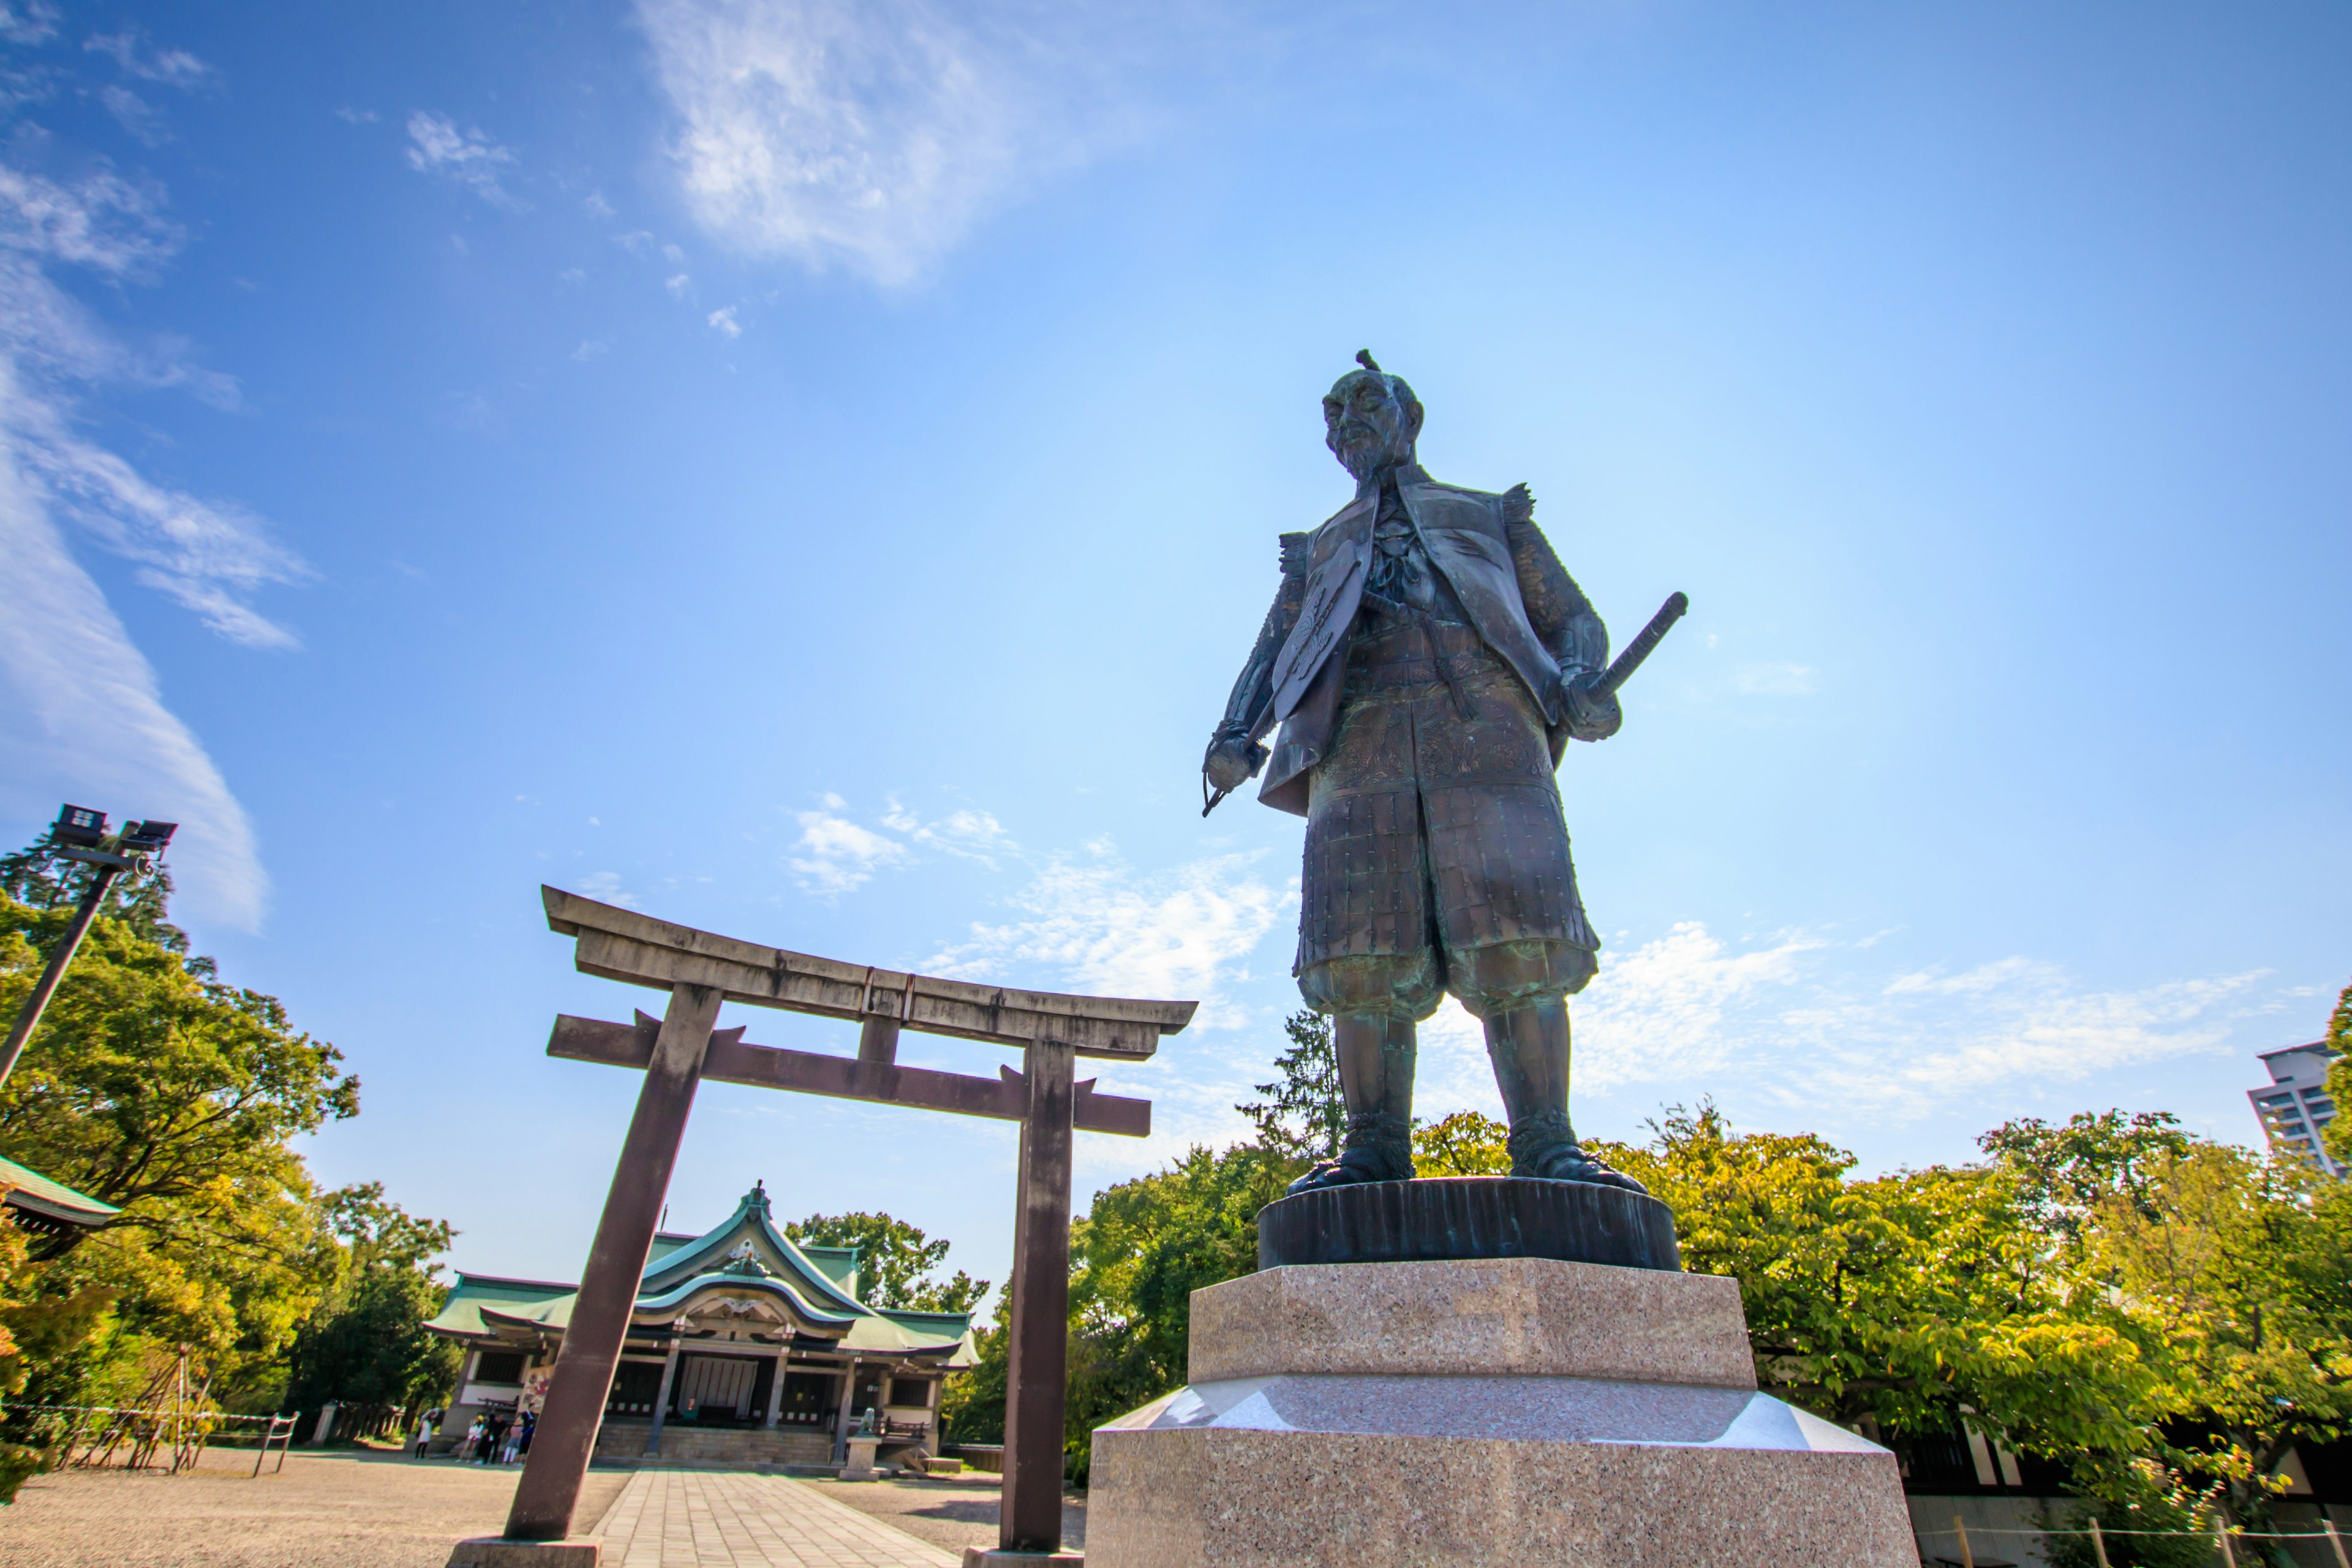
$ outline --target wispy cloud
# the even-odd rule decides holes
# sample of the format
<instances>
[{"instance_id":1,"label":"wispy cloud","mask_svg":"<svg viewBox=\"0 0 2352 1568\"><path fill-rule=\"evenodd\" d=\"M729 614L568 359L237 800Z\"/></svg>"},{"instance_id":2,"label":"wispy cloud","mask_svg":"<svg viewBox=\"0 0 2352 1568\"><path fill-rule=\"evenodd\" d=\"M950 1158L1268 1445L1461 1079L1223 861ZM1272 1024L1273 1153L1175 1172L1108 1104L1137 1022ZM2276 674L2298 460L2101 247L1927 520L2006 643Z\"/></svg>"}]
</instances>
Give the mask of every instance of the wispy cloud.
<instances>
[{"instance_id":1,"label":"wispy cloud","mask_svg":"<svg viewBox=\"0 0 2352 1568\"><path fill-rule=\"evenodd\" d=\"M100 803L129 815L178 820L183 826L171 852L186 907L197 917L247 929L257 927L268 897L250 822L198 740L164 705L154 671L135 647L98 586L69 553L38 482L28 476L26 443L0 423L0 600L10 607L0 618L0 675L10 699L0 709L0 751L6 752L5 808L19 818L44 819L62 797ZM12 375L0 369L0 410L16 413L26 400Z\"/></svg>"},{"instance_id":2,"label":"wispy cloud","mask_svg":"<svg viewBox=\"0 0 2352 1568\"><path fill-rule=\"evenodd\" d=\"M2207 978L2127 991L2087 990L2057 964L2013 956L1955 973L1874 972L1861 956L1872 944L1790 932L1737 946L1687 921L1622 956L1605 957L1600 976L1572 1005L1577 1090L1600 1094L1643 1085L1671 1085L1678 1094L1725 1085L1753 1105L1804 1112L1826 1125L1860 1117L1909 1121L1973 1097L2013 1092L2019 1084L2078 1083L2096 1074L2210 1050L2222 1045L2259 973ZM1480 1026L1452 1002L1423 1029L1425 1103L1435 1115L1454 1103L1495 1110Z\"/></svg>"},{"instance_id":3,"label":"wispy cloud","mask_svg":"<svg viewBox=\"0 0 2352 1568\"><path fill-rule=\"evenodd\" d=\"M1251 1016L1233 997L1233 986L1246 977L1245 962L1267 932L1295 908L1295 886L1268 880L1251 856L1217 856L1157 874L1139 875L1104 845L1083 859L1057 856L1008 901L1026 917L1000 924L975 922L968 941L945 947L925 962L926 970L955 977L996 979L1044 972L1046 983L1089 994L1199 1000L1196 1028L1235 1027Z\"/></svg>"},{"instance_id":4,"label":"wispy cloud","mask_svg":"<svg viewBox=\"0 0 2352 1568\"><path fill-rule=\"evenodd\" d=\"M1018 847L993 816L984 811L964 808L938 820L926 819L893 797L870 826L847 816L847 803L838 795L827 794L817 809L794 814L803 832L785 861L804 890L833 900L864 886L880 870L915 864L929 852L979 861L994 870L1000 856L1018 853Z\"/></svg>"},{"instance_id":5,"label":"wispy cloud","mask_svg":"<svg viewBox=\"0 0 2352 1568\"><path fill-rule=\"evenodd\" d=\"M215 632L252 647L290 647L293 634L259 613L253 602L263 587L300 578L306 569L247 510L160 485L81 432L78 399L84 388L111 384L182 387L217 406L236 406L236 383L196 364L181 345L167 340L134 347L108 331L49 275L52 268L81 268L116 284L151 279L181 243L181 230L163 216L161 192L100 166L66 184L13 164L0 164L0 601L11 608L0 620L0 732L6 736L8 809L45 816L59 797L86 798L184 824L173 850L186 907L197 917L250 928L258 922L268 891L247 816L194 734L163 706L158 679L100 589L67 547L65 525L135 564L138 580L194 611ZM167 80L188 70L126 42L127 59Z\"/></svg>"},{"instance_id":6,"label":"wispy cloud","mask_svg":"<svg viewBox=\"0 0 2352 1568\"><path fill-rule=\"evenodd\" d=\"M738 319L738 307L730 305L709 312L707 321L709 325L730 340L740 338L742 331Z\"/></svg>"},{"instance_id":7,"label":"wispy cloud","mask_svg":"<svg viewBox=\"0 0 2352 1568\"><path fill-rule=\"evenodd\" d=\"M135 27L126 27L114 34L94 36L85 40L84 50L110 55L125 74L169 86L188 89L210 81L215 74L212 67L184 48L153 47Z\"/></svg>"},{"instance_id":8,"label":"wispy cloud","mask_svg":"<svg viewBox=\"0 0 2352 1568\"><path fill-rule=\"evenodd\" d=\"M446 115L420 110L411 114L406 125L410 144L405 154L412 167L420 172L445 176L470 189L493 205L511 210L523 206L500 183L499 171L514 163L510 150L491 141L479 129L462 130Z\"/></svg>"},{"instance_id":9,"label":"wispy cloud","mask_svg":"<svg viewBox=\"0 0 2352 1568\"><path fill-rule=\"evenodd\" d=\"M574 890L587 897L622 908L635 909L639 907L637 897L625 889L622 879L618 873L611 871L598 871L579 879L574 884Z\"/></svg>"},{"instance_id":10,"label":"wispy cloud","mask_svg":"<svg viewBox=\"0 0 2352 1568\"><path fill-rule=\"evenodd\" d=\"M1118 81L1112 30L1150 14L1068 4L947 5L932 0L641 0L639 11L677 127L671 148L690 208L709 229L747 252L782 256L814 268L843 264L887 286L908 282L1035 176L1087 161L1133 123L1139 93Z\"/></svg>"},{"instance_id":11,"label":"wispy cloud","mask_svg":"<svg viewBox=\"0 0 2352 1568\"><path fill-rule=\"evenodd\" d=\"M827 795L821 809L795 814L802 834L786 862L805 890L831 900L864 886L879 869L904 863L909 858L907 847L896 839L858 824L841 814L846 804L839 795Z\"/></svg>"}]
</instances>

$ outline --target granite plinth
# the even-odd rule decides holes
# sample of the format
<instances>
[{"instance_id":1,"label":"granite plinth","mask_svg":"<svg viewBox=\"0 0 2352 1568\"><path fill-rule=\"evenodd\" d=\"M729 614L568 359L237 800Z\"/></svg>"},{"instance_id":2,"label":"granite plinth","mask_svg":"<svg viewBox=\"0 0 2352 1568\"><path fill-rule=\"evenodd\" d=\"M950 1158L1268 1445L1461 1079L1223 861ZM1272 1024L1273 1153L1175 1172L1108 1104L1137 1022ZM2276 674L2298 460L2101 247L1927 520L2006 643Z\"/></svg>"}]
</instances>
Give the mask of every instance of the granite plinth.
<instances>
[{"instance_id":1,"label":"granite plinth","mask_svg":"<svg viewBox=\"0 0 2352 1568\"><path fill-rule=\"evenodd\" d=\"M1525 1258L1354 1266L1276 1268L1193 1293L1189 1376L1199 1383L1285 1373L1426 1375L1525 1374L1659 1381L1744 1389L1757 1386L1736 1279Z\"/></svg>"},{"instance_id":2,"label":"granite plinth","mask_svg":"<svg viewBox=\"0 0 2352 1568\"><path fill-rule=\"evenodd\" d=\"M1297 1194L1269 1205L1259 1215L1259 1268L1504 1258L1542 1258L1655 1270L1680 1270L1672 1210L1654 1196L1591 1184L1500 1177L1460 1177L1355 1184Z\"/></svg>"},{"instance_id":3,"label":"granite plinth","mask_svg":"<svg viewBox=\"0 0 2352 1568\"><path fill-rule=\"evenodd\" d=\"M1543 1563L1563 1568L1709 1568L1761 1562L1803 1563L1809 1568L1911 1568L1917 1558L1892 1454L1756 1390L1736 1280L1524 1258L1444 1262L1280 1268L1193 1293L1191 1384L1095 1432L1087 1553L1096 1568L1453 1568L1464 1563Z\"/></svg>"}]
</instances>

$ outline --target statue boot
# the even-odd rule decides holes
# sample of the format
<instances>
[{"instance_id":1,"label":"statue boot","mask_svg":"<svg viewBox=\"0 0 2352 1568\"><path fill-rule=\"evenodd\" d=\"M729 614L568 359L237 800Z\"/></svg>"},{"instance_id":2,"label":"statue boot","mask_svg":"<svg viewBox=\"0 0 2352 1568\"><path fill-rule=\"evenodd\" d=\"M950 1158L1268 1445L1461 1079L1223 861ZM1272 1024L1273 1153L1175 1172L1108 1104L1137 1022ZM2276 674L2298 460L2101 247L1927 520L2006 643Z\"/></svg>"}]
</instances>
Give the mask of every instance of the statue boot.
<instances>
[{"instance_id":1,"label":"statue boot","mask_svg":"<svg viewBox=\"0 0 2352 1568\"><path fill-rule=\"evenodd\" d=\"M1340 1015L1333 1018L1333 1042L1343 1100L1349 1116L1339 1158L1319 1163L1288 1186L1290 1194L1359 1183L1408 1180L1414 1175L1411 1147L1412 1084L1416 1055L1415 1026L1410 1019L1390 1016Z\"/></svg>"},{"instance_id":2,"label":"statue boot","mask_svg":"<svg viewBox=\"0 0 2352 1568\"><path fill-rule=\"evenodd\" d=\"M1487 1047L1508 1118L1508 1146L1514 1177L1580 1182L1646 1194L1647 1188L1582 1149L1572 1130L1567 1110L1570 1057L1570 1030L1565 995L1544 995L1503 1011L1490 1011L1484 1021Z\"/></svg>"}]
</instances>

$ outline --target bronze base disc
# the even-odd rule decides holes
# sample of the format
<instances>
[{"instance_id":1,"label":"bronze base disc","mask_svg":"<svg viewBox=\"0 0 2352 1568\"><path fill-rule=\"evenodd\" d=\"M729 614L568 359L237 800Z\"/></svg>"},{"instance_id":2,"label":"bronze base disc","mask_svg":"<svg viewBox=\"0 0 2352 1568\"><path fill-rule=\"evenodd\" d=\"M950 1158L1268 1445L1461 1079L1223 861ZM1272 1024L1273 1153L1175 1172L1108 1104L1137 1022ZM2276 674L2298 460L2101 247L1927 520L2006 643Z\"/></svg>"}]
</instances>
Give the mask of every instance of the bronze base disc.
<instances>
[{"instance_id":1,"label":"bronze base disc","mask_svg":"<svg viewBox=\"0 0 2352 1568\"><path fill-rule=\"evenodd\" d=\"M1680 1271L1672 1210L1656 1197L1592 1184L1502 1177L1438 1177L1334 1186L1285 1197L1259 1212L1258 1267L1533 1257L1628 1268Z\"/></svg>"}]
</instances>

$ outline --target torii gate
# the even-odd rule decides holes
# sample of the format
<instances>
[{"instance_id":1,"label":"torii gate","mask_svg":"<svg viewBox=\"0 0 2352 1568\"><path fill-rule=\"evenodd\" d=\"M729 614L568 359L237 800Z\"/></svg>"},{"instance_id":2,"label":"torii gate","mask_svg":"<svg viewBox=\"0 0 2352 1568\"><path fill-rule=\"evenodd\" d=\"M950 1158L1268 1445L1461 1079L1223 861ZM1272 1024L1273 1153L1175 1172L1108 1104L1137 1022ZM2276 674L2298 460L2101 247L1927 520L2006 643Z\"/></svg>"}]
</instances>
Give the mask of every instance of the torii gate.
<instances>
[{"instance_id":1,"label":"torii gate","mask_svg":"<svg viewBox=\"0 0 2352 1568\"><path fill-rule=\"evenodd\" d=\"M1148 1135L1150 1102L1096 1092L1093 1081L1073 1082L1075 1056L1139 1062L1191 1021L1198 1003L1093 997L1007 989L845 963L730 939L543 887L547 920L556 932L576 938L575 964L582 973L669 991L667 1013L658 1022L639 1012L633 1026L558 1016L548 1054L646 1072L500 1544L562 1542L570 1527L696 1088L701 1078L1020 1121L1021 1125L1000 1552L1043 1556L1060 1552L1072 1129ZM860 1022L856 1059L745 1044L742 1027L713 1030L723 1000ZM897 1038L907 1029L1021 1047L1024 1067L990 1079L896 1065ZM489 1541L461 1543L451 1564L507 1559Z\"/></svg>"}]
</instances>

